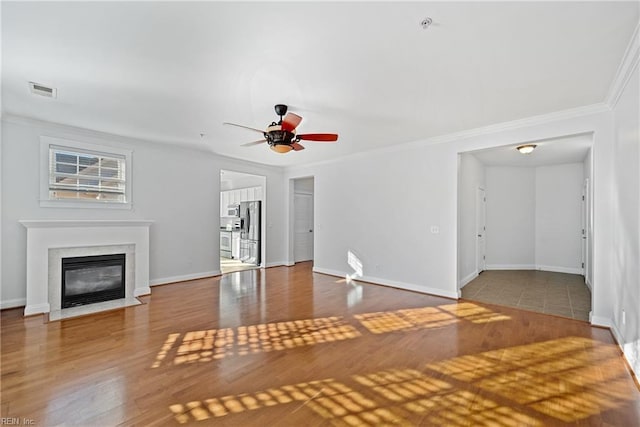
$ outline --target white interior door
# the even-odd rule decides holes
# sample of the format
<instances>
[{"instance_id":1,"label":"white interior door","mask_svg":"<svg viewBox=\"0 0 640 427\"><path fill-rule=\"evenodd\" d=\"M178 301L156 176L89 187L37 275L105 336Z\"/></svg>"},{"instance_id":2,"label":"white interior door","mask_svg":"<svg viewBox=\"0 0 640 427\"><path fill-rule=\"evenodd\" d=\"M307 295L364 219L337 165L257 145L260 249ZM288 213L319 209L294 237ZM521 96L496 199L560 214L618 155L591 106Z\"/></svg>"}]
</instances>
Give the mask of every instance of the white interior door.
<instances>
[{"instance_id":1,"label":"white interior door","mask_svg":"<svg viewBox=\"0 0 640 427\"><path fill-rule=\"evenodd\" d=\"M476 204L476 254L477 262L476 260L477 272L479 273L485 270L486 266L485 256L486 246L486 198L485 191L482 187L477 189Z\"/></svg>"},{"instance_id":2,"label":"white interior door","mask_svg":"<svg viewBox=\"0 0 640 427\"><path fill-rule=\"evenodd\" d=\"M295 236L294 247L294 262L313 260L313 195L309 194L297 193L294 196L294 207L295 215L294 232Z\"/></svg>"}]
</instances>

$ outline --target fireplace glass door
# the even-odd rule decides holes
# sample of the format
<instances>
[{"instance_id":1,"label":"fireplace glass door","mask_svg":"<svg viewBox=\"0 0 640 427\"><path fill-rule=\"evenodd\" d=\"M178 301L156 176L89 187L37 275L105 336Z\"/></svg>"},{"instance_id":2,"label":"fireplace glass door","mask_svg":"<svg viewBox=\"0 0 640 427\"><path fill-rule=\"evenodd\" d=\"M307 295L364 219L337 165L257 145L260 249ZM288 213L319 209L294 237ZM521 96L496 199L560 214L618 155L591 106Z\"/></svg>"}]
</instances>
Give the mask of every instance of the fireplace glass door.
<instances>
[{"instance_id":1,"label":"fireplace glass door","mask_svg":"<svg viewBox=\"0 0 640 427\"><path fill-rule=\"evenodd\" d=\"M62 258L62 308L66 308L99 302L123 298L125 297L125 264L126 258L125 254L106 255L66 258Z\"/></svg>"}]
</instances>

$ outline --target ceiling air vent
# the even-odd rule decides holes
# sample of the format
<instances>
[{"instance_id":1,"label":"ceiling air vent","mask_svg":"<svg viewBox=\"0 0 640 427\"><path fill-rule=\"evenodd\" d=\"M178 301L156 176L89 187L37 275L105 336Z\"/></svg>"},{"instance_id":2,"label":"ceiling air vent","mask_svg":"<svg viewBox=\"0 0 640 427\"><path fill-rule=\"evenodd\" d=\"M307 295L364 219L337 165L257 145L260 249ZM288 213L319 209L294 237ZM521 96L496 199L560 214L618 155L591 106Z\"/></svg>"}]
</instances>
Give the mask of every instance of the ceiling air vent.
<instances>
[{"instance_id":1,"label":"ceiling air vent","mask_svg":"<svg viewBox=\"0 0 640 427\"><path fill-rule=\"evenodd\" d=\"M50 87L37 83L33 82L29 82L29 85L31 93L42 96L52 98L56 98L57 92L55 88Z\"/></svg>"}]
</instances>

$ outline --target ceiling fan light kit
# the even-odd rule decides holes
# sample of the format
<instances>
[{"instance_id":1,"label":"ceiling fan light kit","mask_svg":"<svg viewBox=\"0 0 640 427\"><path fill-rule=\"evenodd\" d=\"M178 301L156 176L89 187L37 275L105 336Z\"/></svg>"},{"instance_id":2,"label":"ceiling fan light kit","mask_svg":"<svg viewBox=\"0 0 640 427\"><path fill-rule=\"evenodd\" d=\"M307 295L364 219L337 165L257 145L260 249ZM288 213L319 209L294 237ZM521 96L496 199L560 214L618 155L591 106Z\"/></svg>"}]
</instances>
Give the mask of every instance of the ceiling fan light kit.
<instances>
[{"instance_id":1,"label":"ceiling fan light kit","mask_svg":"<svg viewBox=\"0 0 640 427\"><path fill-rule=\"evenodd\" d=\"M282 103L275 105L275 112L280 118L279 122L273 122L267 127L265 131L242 125L226 122L222 124L235 126L263 133L264 139L247 143L241 145L246 146L255 145L267 142L271 149L276 152L282 154L292 151L299 151L306 148L298 143L302 140L317 142L336 142L338 138L337 134L320 133L308 134L296 134L296 129L303 118L293 113L287 113L288 107Z\"/></svg>"}]
</instances>

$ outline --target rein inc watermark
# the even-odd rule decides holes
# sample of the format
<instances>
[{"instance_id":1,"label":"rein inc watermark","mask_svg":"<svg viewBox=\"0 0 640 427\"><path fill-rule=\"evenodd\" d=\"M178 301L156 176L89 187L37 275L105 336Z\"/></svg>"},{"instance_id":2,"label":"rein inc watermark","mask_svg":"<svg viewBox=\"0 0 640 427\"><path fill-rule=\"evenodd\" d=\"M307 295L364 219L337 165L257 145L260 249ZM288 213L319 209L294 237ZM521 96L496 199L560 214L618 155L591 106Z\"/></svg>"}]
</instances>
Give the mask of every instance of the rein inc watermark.
<instances>
[{"instance_id":1,"label":"rein inc watermark","mask_svg":"<svg viewBox=\"0 0 640 427\"><path fill-rule=\"evenodd\" d=\"M0 425L36 425L36 424L35 420L31 418L19 417L1 417L0 420Z\"/></svg>"}]
</instances>

